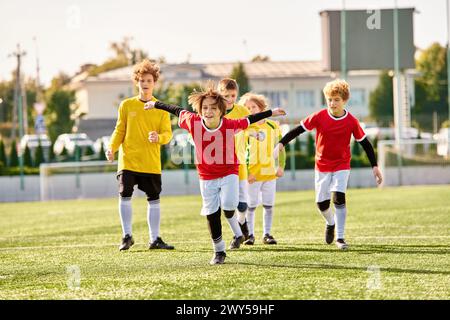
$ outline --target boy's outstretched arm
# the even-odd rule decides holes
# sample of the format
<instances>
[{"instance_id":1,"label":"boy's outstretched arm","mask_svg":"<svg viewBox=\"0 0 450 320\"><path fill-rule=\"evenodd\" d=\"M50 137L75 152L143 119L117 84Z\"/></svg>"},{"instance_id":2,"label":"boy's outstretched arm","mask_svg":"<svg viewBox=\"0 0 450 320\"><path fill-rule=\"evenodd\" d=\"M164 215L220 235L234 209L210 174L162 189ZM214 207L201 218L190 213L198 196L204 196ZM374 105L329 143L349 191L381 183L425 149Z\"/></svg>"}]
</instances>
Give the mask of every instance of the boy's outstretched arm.
<instances>
[{"instance_id":1,"label":"boy's outstretched arm","mask_svg":"<svg viewBox=\"0 0 450 320\"><path fill-rule=\"evenodd\" d=\"M376 158L374 150L372 145L368 139L367 140L367 137L360 141L359 142L363 148L366 153L371 164L374 176L376 180L377 184L381 184L382 180L382 174L378 167Z\"/></svg>"},{"instance_id":2,"label":"boy's outstretched arm","mask_svg":"<svg viewBox=\"0 0 450 320\"><path fill-rule=\"evenodd\" d=\"M272 110L268 110L252 115L250 115L246 118L248 118L250 124L254 123L269 117L274 116L274 117L279 116L286 115L286 111L284 109L280 108L275 108Z\"/></svg>"},{"instance_id":3,"label":"boy's outstretched arm","mask_svg":"<svg viewBox=\"0 0 450 320\"><path fill-rule=\"evenodd\" d=\"M182 111L186 111L186 110L178 106L174 105L167 105L160 101L150 101L146 103L145 102L144 108L145 110L149 110L154 108L166 111L171 113L178 117L181 112Z\"/></svg>"},{"instance_id":4,"label":"boy's outstretched arm","mask_svg":"<svg viewBox=\"0 0 450 320\"><path fill-rule=\"evenodd\" d=\"M302 125L299 125L293 129L288 132L284 137L282 137L278 144L275 147L273 152L273 156L276 160L278 158L280 151L284 151L284 146L301 134L306 131Z\"/></svg>"}]
</instances>

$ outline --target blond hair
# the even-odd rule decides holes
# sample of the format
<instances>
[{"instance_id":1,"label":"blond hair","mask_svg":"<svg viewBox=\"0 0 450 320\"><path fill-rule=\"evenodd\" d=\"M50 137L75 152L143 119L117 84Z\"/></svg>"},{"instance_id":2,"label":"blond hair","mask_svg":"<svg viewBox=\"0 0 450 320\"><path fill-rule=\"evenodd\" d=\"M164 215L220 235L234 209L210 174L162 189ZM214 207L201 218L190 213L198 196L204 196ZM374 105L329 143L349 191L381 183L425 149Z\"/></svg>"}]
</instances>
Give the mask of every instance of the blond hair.
<instances>
[{"instance_id":1,"label":"blond hair","mask_svg":"<svg viewBox=\"0 0 450 320\"><path fill-rule=\"evenodd\" d=\"M238 85L235 79L227 78L225 78L219 81L218 88L219 92L222 92L230 90L234 90L238 91Z\"/></svg>"},{"instance_id":2,"label":"blond hair","mask_svg":"<svg viewBox=\"0 0 450 320\"><path fill-rule=\"evenodd\" d=\"M141 77L145 74L151 74L153 77L154 82L158 82L157 81L160 75L160 68L158 64L147 59L144 59L144 60L134 66L133 71L133 78L135 82L138 82Z\"/></svg>"},{"instance_id":3,"label":"blond hair","mask_svg":"<svg viewBox=\"0 0 450 320\"><path fill-rule=\"evenodd\" d=\"M337 95L338 95L345 101L347 101L350 97L350 87L348 83L344 80L340 79L335 80L327 83L324 88L323 91L325 97L331 97Z\"/></svg>"},{"instance_id":4,"label":"blond hair","mask_svg":"<svg viewBox=\"0 0 450 320\"><path fill-rule=\"evenodd\" d=\"M240 99L238 103L240 105L245 105L248 101L252 101L253 102L259 107L260 111L265 111L268 107L268 103L266 98L262 95L249 92L249 93L244 94Z\"/></svg>"},{"instance_id":5,"label":"blond hair","mask_svg":"<svg viewBox=\"0 0 450 320\"><path fill-rule=\"evenodd\" d=\"M202 106L203 102L206 98L210 98L214 99L220 111L222 116L226 114L226 99L216 90L213 82L208 82L205 90L201 91L195 91L190 94L188 98L188 103L192 105L193 108L198 114L202 115Z\"/></svg>"}]
</instances>

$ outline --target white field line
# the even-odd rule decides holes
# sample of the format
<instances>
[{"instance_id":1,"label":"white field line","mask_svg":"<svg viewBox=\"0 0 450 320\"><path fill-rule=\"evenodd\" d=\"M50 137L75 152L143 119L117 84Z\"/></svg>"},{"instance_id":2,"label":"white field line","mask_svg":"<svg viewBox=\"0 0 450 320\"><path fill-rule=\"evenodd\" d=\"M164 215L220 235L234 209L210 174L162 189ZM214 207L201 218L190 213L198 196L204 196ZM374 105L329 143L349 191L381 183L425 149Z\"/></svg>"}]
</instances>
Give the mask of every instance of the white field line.
<instances>
[{"instance_id":1,"label":"white field line","mask_svg":"<svg viewBox=\"0 0 450 320\"><path fill-rule=\"evenodd\" d=\"M0 251L19 250L35 250L65 248L90 248L113 247L118 247L120 243L104 243L102 244L82 244L66 245L44 246L28 246L6 247L0 248ZM420 235L416 236L359 236L351 237L352 240L376 239L378 240L401 239L450 239L450 234L449 236L441 235L431 236ZM297 241L306 240L323 240L323 237L302 237L300 238L296 238L295 242L291 240L281 240L286 244L290 244L305 245ZM181 244L197 243L204 242L204 240L200 241L192 241L171 241L170 243L183 245ZM143 246L148 246L148 243L140 243L138 242L134 245Z\"/></svg>"}]
</instances>

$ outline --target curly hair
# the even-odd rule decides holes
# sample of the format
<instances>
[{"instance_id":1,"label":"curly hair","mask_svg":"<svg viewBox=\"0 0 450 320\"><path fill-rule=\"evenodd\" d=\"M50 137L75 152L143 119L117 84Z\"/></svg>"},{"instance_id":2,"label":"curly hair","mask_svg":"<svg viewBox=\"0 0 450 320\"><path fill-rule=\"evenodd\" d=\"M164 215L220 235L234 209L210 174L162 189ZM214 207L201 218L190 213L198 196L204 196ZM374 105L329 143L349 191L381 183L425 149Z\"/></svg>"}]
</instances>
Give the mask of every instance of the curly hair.
<instances>
[{"instance_id":1,"label":"curly hair","mask_svg":"<svg viewBox=\"0 0 450 320\"><path fill-rule=\"evenodd\" d=\"M188 98L188 104L192 105L193 109L201 115L202 113L201 108L203 101L207 98L212 98L215 100L215 104L217 104L222 116L226 114L226 99L216 90L213 82L209 81L206 86L206 88L202 91L195 91L190 94Z\"/></svg>"},{"instance_id":2,"label":"curly hair","mask_svg":"<svg viewBox=\"0 0 450 320\"><path fill-rule=\"evenodd\" d=\"M238 103L240 105L245 105L248 101L252 101L253 102L259 107L260 111L265 111L268 107L268 103L266 98L262 95L249 92L248 92L241 97Z\"/></svg>"},{"instance_id":3,"label":"curly hair","mask_svg":"<svg viewBox=\"0 0 450 320\"><path fill-rule=\"evenodd\" d=\"M158 82L157 81L160 75L160 68L158 64L147 59L144 59L144 60L134 66L133 73L133 81L138 82L141 77L145 74L151 74L153 77L154 82Z\"/></svg>"},{"instance_id":4,"label":"curly hair","mask_svg":"<svg viewBox=\"0 0 450 320\"><path fill-rule=\"evenodd\" d=\"M344 101L347 101L350 97L350 87L348 83L344 80L340 79L335 80L327 83L324 88L323 91L325 97L330 97L335 95L339 95Z\"/></svg>"}]
</instances>

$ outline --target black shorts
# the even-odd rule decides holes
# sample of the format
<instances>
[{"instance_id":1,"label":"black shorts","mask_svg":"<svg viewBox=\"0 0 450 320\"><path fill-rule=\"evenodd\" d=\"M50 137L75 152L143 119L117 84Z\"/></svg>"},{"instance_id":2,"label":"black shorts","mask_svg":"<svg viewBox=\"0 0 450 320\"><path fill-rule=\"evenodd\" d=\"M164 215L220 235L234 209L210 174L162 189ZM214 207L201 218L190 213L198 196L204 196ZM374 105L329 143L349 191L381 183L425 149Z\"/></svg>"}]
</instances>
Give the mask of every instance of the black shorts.
<instances>
[{"instance_id":1,"label":"black shorts","mask_svg":"<svg viewBox=\"0 0 450 320\"><path fill-rule=\"evenodd\" d=\"M119 193L121 197L131 197L133 193L135 184L138 184L138 189L146 193L148 201L158 200L161 192L161 174L156 174L142 173L125 170L120 171L117 176L119 184Z\"/></svg>"}]
</instances>

